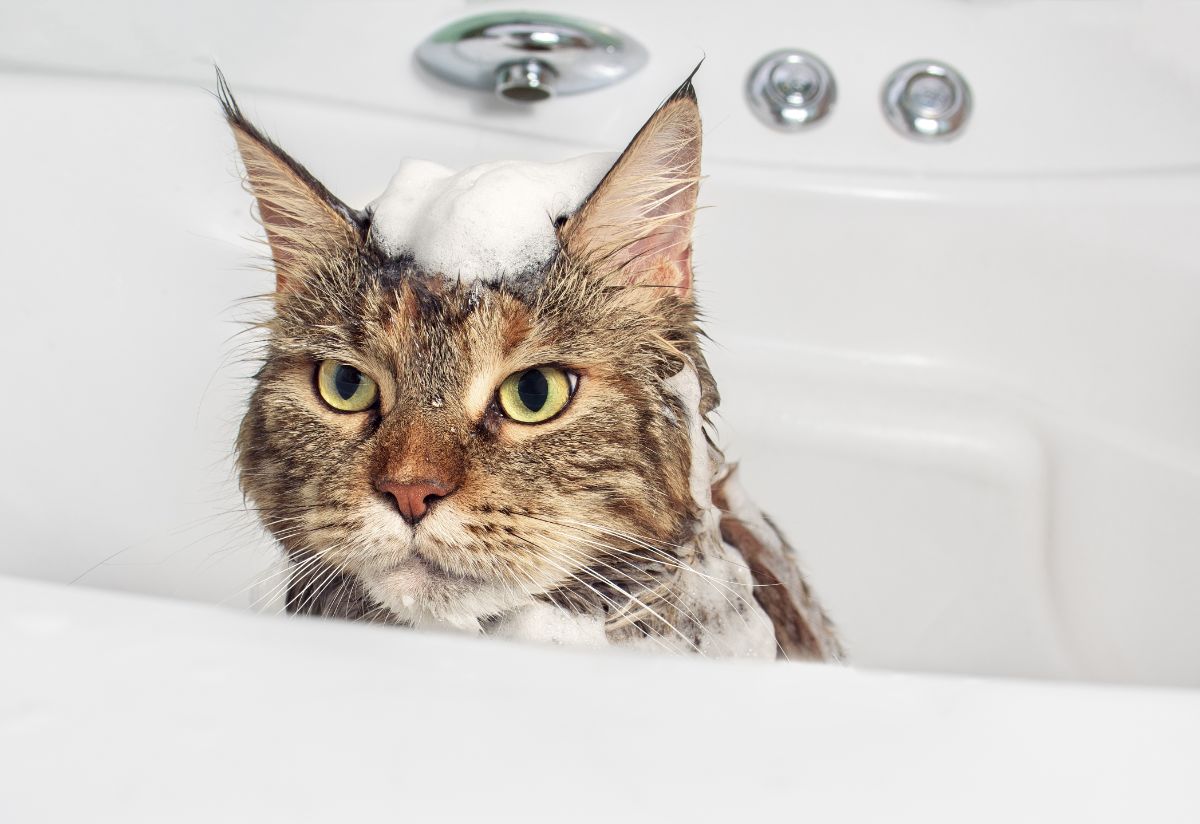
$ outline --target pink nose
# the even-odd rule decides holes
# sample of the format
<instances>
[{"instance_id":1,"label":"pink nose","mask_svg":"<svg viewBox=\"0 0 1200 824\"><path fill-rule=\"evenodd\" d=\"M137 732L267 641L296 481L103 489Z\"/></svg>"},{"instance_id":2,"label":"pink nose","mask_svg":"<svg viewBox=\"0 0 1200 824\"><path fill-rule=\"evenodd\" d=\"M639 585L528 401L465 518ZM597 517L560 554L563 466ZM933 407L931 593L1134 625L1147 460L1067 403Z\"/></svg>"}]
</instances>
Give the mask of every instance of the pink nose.
<instances>
[{"instance_id":1,"label":"pink nose","mask_svg":"<svg viewBox=\"0 0 1200 824\"><path fill-rule=\"evenodd\" d=\"M404 484L384 479L377 482L376 486L379 491L392 496L402 517L410 524L415 525L427 512L429 508L437 499L445 497L453 492L455 487L430 479Z\"/></svg>"}]
</instances>

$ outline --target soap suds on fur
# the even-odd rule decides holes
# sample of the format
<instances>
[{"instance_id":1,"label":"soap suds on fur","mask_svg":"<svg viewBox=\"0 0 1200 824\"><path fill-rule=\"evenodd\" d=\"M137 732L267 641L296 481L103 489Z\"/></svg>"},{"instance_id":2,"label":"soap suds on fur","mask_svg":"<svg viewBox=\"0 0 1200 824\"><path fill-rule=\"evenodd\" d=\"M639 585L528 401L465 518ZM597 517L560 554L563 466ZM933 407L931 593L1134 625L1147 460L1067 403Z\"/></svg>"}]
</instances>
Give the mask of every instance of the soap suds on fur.
<instances>
[{"instance_id":1,"label":"soap suds on fur","mask_svg":"<svg viewBox=\"0 0 1200 824\"><path fill-rule=\"evenodd\" d=\"M371 239L388 257L411 256L416 265L429 272L464 280L513 278L543 267L559 249L554 222L573 213L596 187L617 157L611 153L596 153L552 163L505 161L482 164L457 172L430 161L404 159L384 193L367 207L371 217Z\"/></svg>"},{"instance_id":2,"label":"soap suds on fur","mask_svg":"<svg viewBox=\"0 0 1200 824\"><path fill-rule=\"evenodd\" d=\"M608 646L603 618L597 615L570 613L554 605L538 602L505 614L488 633L496 637L561 645L592 647Z\"/></svg>"}]
</instances>

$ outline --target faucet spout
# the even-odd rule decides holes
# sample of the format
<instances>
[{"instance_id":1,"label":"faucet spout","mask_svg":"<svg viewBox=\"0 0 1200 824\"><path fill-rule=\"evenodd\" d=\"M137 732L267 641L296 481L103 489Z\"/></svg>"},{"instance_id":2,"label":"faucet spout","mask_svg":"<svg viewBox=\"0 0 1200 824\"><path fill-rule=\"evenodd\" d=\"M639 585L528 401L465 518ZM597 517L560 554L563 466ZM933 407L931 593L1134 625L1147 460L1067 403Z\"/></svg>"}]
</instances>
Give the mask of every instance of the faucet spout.
<instances>
[{"instance_id":1,"label":"faucet spout","mask_svg":"<svg viewBox=\"0 0 1200 824\"><path fill-rule=\"evenodd\" d=\"M549 65L539 60L532 59L507 64L500 67L496 73L496 93L505 99L521 102L536 102L548 99L554 95L557 72Z\"/></svg>"}]
</instances>

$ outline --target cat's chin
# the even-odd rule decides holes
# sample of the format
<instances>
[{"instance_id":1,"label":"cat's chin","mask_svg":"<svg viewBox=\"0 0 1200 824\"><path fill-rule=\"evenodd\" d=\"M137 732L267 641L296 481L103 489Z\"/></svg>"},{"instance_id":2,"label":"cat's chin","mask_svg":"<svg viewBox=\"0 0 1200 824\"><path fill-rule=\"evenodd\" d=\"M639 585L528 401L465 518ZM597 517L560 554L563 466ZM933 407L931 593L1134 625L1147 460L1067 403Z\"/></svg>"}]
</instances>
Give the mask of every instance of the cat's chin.
<instances>
[{"instance_id":1,"label":"cat's chin","mask_svg":"<svg viewBox=\"0 0 1200 824\"><path fill-rule=\"evenodd\" d=\"M455 576L414 551L402 561L381 569L361 572L360 576L370 595L402 621L420 627L440 627L476 632L481 631L481 619L524 605L528 597L515 604L512 588L503 588L477 578Z\"/></svg>"}]
</instances>

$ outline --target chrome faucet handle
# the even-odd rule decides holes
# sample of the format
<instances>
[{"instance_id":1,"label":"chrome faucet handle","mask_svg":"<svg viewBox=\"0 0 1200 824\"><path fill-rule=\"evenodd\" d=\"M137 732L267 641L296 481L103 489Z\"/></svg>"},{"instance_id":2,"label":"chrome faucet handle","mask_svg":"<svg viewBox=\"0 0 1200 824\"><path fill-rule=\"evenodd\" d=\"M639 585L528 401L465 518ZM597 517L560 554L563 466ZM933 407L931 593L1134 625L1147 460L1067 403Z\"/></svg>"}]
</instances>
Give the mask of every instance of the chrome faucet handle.
<instances>
[{"instance_id":1,"label":"chrome faucet handle","mask_svg":"<svg viewBox=\"0 0 1200 824\"><path fill-rule=\"evenodd\" d=\"M826 64L813 54L797 49L783 49L768 54L753 67L747 80L746 97L752 109L762 122L781 131L791 131L809 127L826 116L837 99L837 87L832 73Z\"/></svg>"},{"instance_id":2,"label":"chrome faucet handle","mask_svg":"<svg viewBox=\"0 0 1200 824\"><path fill-rule=\"evenodd\" d=\"M646 50L633 39L609 27L572 18L550 14L523 12L481 14L447 25L426 39L417 49L417 57L422 66L442 79L471 88L490 89L506 99L522 102L535 102L559 94L580 93L615 83L639 70L647 60Z\"/></svg>"},{"instance_id":3,"label":"chrome faucet handle","mask_svg":"<svg viewBox=\"0 0 1200 824\"><path fill-rule=\"evenodd\" d=\"M899 132L908 137L921 140L942 140L954 137L964 128L972 109L972 97L970 88L961 74L943 61L919 60L904 65L894 71L887 80L882 91L882 104L889 123Z\"/></svg>"}]
</instances>

